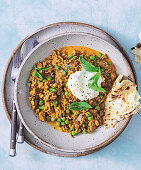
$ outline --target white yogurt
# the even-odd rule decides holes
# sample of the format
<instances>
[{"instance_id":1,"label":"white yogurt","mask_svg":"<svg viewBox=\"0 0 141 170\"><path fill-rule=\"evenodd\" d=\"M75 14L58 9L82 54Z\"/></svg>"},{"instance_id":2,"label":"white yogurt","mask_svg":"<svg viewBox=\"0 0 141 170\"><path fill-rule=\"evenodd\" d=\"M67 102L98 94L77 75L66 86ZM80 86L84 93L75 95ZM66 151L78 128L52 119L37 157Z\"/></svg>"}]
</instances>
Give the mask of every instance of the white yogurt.
<instances>
[{"instance_id":1,"label":"white yogurt","mask_svg":"<svg viewBox=\"0 0 141 170\"><path fill-rule=\"evenodd\" d=\"M68 80L68 88L71 90L72 94L80 100L82 101L87 100L89 100L93 98L98 96L99 94L99 92L92 90L88 85L88 83L91 83L91 81L87 81L91 78L97 73L95 72L87 72L84 68L83 70L83 67L81 71L74 72L76 73L71 74ZM99 85L97 86L101 86L101 84L103 81L101 76L100 76L97 84Z\"/></svg>"}]
</instances>

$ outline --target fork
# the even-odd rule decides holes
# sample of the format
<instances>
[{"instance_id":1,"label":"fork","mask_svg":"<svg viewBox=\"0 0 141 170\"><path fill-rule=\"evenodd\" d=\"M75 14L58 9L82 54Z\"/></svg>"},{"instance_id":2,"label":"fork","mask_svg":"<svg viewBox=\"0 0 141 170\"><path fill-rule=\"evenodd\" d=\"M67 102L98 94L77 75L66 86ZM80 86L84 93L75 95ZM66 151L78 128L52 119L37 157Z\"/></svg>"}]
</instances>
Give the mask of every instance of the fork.
<instances>
[{"instance_id":1,"label":"fork","mask_svg":"<svg viewBox=\"0 0 141 170\"><path fill-rule=\"evenodd\" d=\"M15 156L16 154L16 137L17 121L17 114L15 102L15 98L13 98L13 108L11 116L11 130L10 145L10 150L9 155L11 156ZM19 56L21 55L16 54L16 55L14 54L12 62L13 62L11 74L11 78L15 85L16 78L18 73L18 70L22 61L23 61L23 58Z\"/></svg>"},{"instance_id":2,"label":"fork","mask_svg":"<svg viewBox=\"0 0 141 170\"><path fill-rule=\"evenodd\" d=\"M21 48L20 54L22 61L24 59L31 50L32 49L37 45L40 43L36 40L32 38L30 38L26 40L23 44ZM17 142L19 143L23 143L24 141L24 127L21 121L20 121L18 133Z\"/></svg>"}]
</instances>

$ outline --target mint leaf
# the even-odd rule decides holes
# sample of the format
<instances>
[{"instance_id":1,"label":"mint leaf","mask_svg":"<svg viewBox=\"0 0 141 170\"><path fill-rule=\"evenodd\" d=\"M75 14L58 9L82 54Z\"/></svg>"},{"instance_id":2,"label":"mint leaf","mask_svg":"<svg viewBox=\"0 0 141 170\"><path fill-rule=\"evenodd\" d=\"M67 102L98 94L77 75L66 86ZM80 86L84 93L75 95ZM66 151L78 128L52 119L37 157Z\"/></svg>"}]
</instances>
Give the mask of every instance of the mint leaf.
<instances>
[{"instance_id":1,"label":"mint leaf","mask_svg":"<svg viewBox=\"0 0 141 170\"><path fill-rule=\"evenodd\" d=\"M69 105L69 109L72 110L80 111L83 110L90 108L91 108L93 107L86 102L74 102L76 103L72 103Z\"/></svg>"},{"instance_id":2,"label":"mint leaf","mask_svg":"<svg viewBox=\"0 0 141 170\"><path fill-rule=\"evenodd\" d=\"M99 72L98 74L97 72L93 77L89 79L89 81L93 80L92 84L97 84L98 80L100 76Z\"/></svg>"},{"instance_id":3,"label":"mint leaf","mask_svg":"<svg viewBox=\"0 0 141 170\"><path fill-rule=\"evenodd\" d=\"M99 71L99 67L96 67L87 62L81 55L80 57L80 61L82 66L86 71L91 72L98 72Z\"/></svg>"},{"instance_id":4,"label":"mint leaf","mask_svg":"<svg viewBox=\"0 0 141 170\"><path fill-rule=\"evenodd\" d=\"M99 92L106 92L106 90L99 86L95 84L93 84L89 87L92 89Z\"/></svg>"}]
</instances>

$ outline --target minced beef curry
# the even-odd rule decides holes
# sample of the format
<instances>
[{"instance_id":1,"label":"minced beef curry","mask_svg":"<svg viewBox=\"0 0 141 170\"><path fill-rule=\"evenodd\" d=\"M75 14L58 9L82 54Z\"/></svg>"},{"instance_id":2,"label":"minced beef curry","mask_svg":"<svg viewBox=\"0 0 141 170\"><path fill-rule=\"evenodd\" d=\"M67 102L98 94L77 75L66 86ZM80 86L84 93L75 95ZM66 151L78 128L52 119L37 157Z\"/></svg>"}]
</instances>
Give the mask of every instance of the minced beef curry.
<instances>
[{"instance_id":1,"label":"minced beef curry","mask_svg":"<svg viewBox=\"0 0 141 170\"><path fill-rule=\"evenodd\" d=\"M36 113L37 117L42 121L48 123L56 129L60 131L70 133L72 137L79 133L83 133L84 134L93 132L97 128L103 124L104 109L105 107L104 103L107 95L111 88L117 76L115 67L111 60L110 60L106 54L99 53L99 52L89 48L80 46L69 46L67 47L63 47L57 50L54 50L51 55L46 58L42 61L35 64L32 69L30 75L27 85L29 86L29 102L30 100L32 110ZM93 107L84 110L78 111L69 109L70 104L75 102L79 102L79 99L74 96L69 89L67 84L69 76L73 73L77 71L81 70L80 55L88 62L96 67L100 66L101 70L101 74L104 78L104 82L100 86L106 90L106 92L100 92L98 96L87 101L86 102Z\"/></svg>"}]
</instances>

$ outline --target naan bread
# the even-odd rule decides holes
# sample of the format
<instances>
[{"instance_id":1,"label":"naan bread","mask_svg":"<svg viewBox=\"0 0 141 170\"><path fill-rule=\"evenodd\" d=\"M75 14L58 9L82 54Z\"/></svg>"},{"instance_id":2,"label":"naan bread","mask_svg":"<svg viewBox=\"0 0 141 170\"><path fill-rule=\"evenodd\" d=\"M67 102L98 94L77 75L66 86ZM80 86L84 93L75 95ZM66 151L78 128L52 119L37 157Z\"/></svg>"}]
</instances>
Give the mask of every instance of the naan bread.
<instances>
[{"instance_id":1,"label":"naan bread","mask_svg":"<svg viewBox=\"0 0 141 170\"><path fill-rule=\"evenodd\" d=\"M141 64L141 33L139 34L140 42L140 43L137 44L135 48L134 46L132 49L132 52L135 56L135 61L140 64Z\"/></svg>"},{"instance_id":2,"label":"naan bread","mask_svg":"<svg viewBox=\"0 0 141 170\"><path fill-rule=\"evenodd\" d=\"M136 89L136 85L132 82L129 80L122 80L123 76L123 75L120 74L115 81L113 86L111 90L107 96L107 98L105 102L105 115L103 119L104 121L104 126L107 127L113 127L120 121L134 114L138 113L140 106L140 101L139 103L140 96Z\"/></svg>"}]
</instances>

